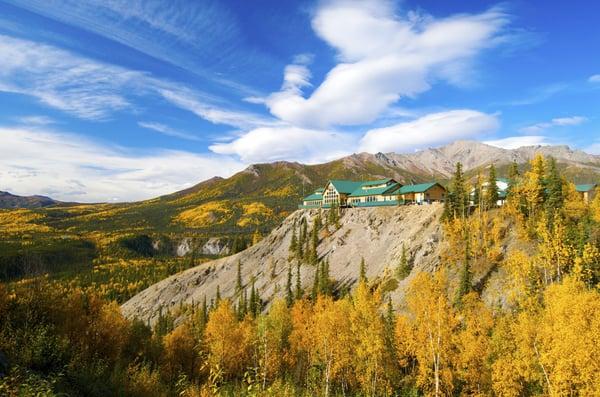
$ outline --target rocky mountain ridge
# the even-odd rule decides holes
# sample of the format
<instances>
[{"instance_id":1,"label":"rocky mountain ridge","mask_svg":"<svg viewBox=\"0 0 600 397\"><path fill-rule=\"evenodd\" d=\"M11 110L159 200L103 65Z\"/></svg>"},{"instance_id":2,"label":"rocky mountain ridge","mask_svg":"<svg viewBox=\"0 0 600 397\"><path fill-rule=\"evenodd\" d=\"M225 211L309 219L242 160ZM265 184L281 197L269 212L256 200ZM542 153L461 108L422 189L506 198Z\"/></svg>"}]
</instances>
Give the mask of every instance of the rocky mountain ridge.
<instances>
[{"instance_id":1,"label":"rocky mountain ridge","mask_svg":"<svg viewBox=\"0 0 600 397\"><path fill-rule=\"evenodd\" d=\"M414 264L412 273L405 279L401 280L390 296L397 303L401 301L408 281L417 270L431 271L439 264L441 244L441 225L439 221L442 211L442 204L419 206L364 208L345 211L340 218L340 227L328 233L322 228L317 252L320 259L327 259L330 264L330 277L336 281L337 288L352 288L358 279L361 259L365 260L367 276L371 278L391 279L400 261L403 246L407 247L409 260ZM257 244L237 254L205 263L170 277L146 289L122 305L123 313L129 317L136 317L151 323L156 321L160 312L176 308L181 304L201 303L204 297L209 301L215 298L218 287L222 297L236 299L237 263L241 263L242 280L248 292L253 278L257 290L264 302L269 303L274 296L283 296L287 282L288 266L292 266L295 281L296 260L290 260L289 245L295 228L304 218L310 226L318 210L298 210L288 217L266 237ZM304 291L309 294L315 275L315 265L301 264L300 277Z\"/></svg>"}]
</instances>

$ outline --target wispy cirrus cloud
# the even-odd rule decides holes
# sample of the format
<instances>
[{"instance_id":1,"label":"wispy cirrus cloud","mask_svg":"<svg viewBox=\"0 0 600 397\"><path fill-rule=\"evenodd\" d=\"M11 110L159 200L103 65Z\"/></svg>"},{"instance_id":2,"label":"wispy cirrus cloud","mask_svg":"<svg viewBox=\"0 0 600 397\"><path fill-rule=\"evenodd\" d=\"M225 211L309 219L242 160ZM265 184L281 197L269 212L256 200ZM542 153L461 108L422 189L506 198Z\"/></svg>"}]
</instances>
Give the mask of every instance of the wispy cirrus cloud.
<instances>
[{"instance_id":1,"label":"wispy cirrus cloud","mask_svg":"<svg viewBox=\"0 0 600 397\"><path fill-rule=\"evenodd\" d=\"M600 74L597 74L590 76L588 80L591 83L600 83Z\"/></svg>"},{"instance_id":2,"label":"wispy cirrus cloud","mask_svg":"<svg viewBox=\"0 0 600 397\"><path fill-rule=\"evenodd\" d=\"M237 20L222 2L215 0L190 1L178 0L167 2L156 0L111 0L107 1L95 0L86 1L66 0L6 0L15 5L64 23L88 31L119 43L162 61L184 69L200 77L250 95L257 95L255 90L236 81L227 79L215 72L224 64L230 62L243 63L245 59L255 57L256 53L244 54L245 49L238 44L243 41L243 35L239 30ZM205 54L202 58L193 57L198 53Z\"/></svg>"},{"instance_id":3,"label":"wispy cirrus cloud","mask_svg":"<svg viewBox=\"0 0 600 397\"><path fill-rule=\"evenodd\" d=\"M138 122L138 125L143 128L149 129L160 133L164 135L178 138L183 139L195 141L200 141L200 138L197 136L186 132L180 131L161 123L153 122Z\"/></svg>"},{"instance_id":4,"label":"wispy cirrus cloud","mask_svg":"<svg viewBox=\"0 0 600 397\"><path fill-rule=\"evenodd\" d=\"M531 134L539 133L553 127L562 126L574 126L579 125L587 121L587 118L580 116L573 116L569 117L565 117L555 118L547 122L543 122L534 124L521 128L520 131L524 133Z\"/></svg>"},{"instance_id":5,"label":"wispy cirrus cloud","mask_svg":"<svg viewBox=\"0 0 600 397\"><path fill-rule=\"evenodd\" d=\"M401 98L412 97L430 89L435 82L441 80L454 84L461 84L470 77L468 71L472 60L485 49L501 44L501 34L509 22L510 17L499 8L493 8L483 13L470 15L464 14L438 19L431 16L416 13L396 14L391 3L383 0L356 2L344 0L321 2L312 20L312 26L317 35L337 51L339 62L327 75L322 83L306 98L301 89L309 85L310 74L306 65L298 63L287 66L281 90L270 95L265 101L272 114L289 123L304 127L320 127L369 123L374 120L392 104Z\"/></svg>"},{"instance_id":6,"label":"wispy cirrus cloud","mask_svg":"<svg viewBox=\"0 0 600 397\"><path fill-rule=\"evenodd\" d=\"M94 202L115 201L126 201L146 199L186 188L200 180L212 177L216 174L226 177L244 168L245 164L228 156L219 156L212 154L198 154L185 151L155 150L141 152L104 145L77 135L48 129L4 126L0 128L0 190L10 189L14 193L27 195L34 194L45 194L64 201Z\"/></svg>"},{"instance_id":7,"label":"wispy cirrus cloud","mask_svg":"<svg viewBox=\"0 0 600 397\"><path fill-rule=\"evenodd\" d=\"M0 65L0 91L16 93L31 96L46 105L83 119L94 120L104 120L121 111L134 111L141 106L137 100L142 97L151 96L158 96L172 105L187 110L212 123L229 125L239 128L267 124L267 119L229 107L213 96L190 89L178 83L158 79L147 73L97 61L48 45L3 35L0 35L0 58L4 60Z\"/></svg>"}]
</instances>

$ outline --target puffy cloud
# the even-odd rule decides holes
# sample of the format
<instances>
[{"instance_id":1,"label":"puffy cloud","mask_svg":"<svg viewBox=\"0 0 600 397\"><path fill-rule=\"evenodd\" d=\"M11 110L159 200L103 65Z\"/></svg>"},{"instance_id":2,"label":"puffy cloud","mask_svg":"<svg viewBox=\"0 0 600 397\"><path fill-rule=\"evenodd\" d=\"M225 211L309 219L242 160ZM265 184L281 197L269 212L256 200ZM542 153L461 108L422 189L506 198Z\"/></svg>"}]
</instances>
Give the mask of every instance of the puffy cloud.
<instances>
[{"instance_id":1,"label":"puffy cloud","mask_svg":"<svg viewBox=\"0 0 600 397\"><path fill-rule=\"evenodd\" d=\"M591 83L600 83L600 74L597 74L590 76L588 80Z\"/></svg>"},{"instance_id":2,"label":"puffy cloud","mask_svg":"<svg viewBox=\"0 0 600 397\"><path fill-rule=\"evenodd\" d=\"M291 126L282 126L278 127L263 127L249 131L231 142L214 144L209 147L214 153L239 156L243 162L267 162L279 160L298 161L309 163L317 163L335 159L348 154L356 147L356 140L352 135L341 133L318 130L305 129Z\"/></svg>"},{"instance_id":3,"label":"puffy cloud","mask_svg":"<svg viewBox=\"0 0 600 397\"><path fill-rule=\"evenodd\" d=\"M18 194L45 194L64 201L96 202L105 201L126 201L146 199L169 193L189 187L192 183L209 178L217 174L226 177L242 169L246 165L229 157L210 154L204 155L181 151L158 150L141 153L100 144L68 133L19 127L0 127L0 190L8 190Z\"/></svg>"},{"instance_id":4,"label":"puffy cloud","mask_svg":"<svg viewBox=\"0 0 600 397\"><path fill-rule=\"evenodd\" d=\"M402 97L411 97L428 90L434 81L443 80L453 83L462 83L465 79L467 67L472 59L484 49L500 43L499 33L508 22L507 16L497 7L478 15L463 14L441 19L409 13L401 17L395 14L390 2L381 0L359 1L347 1L339 0L325 2L317 10L312 21L313 28L320 37L337 51L340 63L330 70L322 83L307 98L302 95L301 88L308 84L309 75L306 65L294 64L286 68L282 89L266 98L266 103L272 114L295 125L306 127L323 127L331 125L346 125L367 123L375 119L392 104Z\"/></svg>"},{"instance_id":5,"label":"puffy cloud","mask_svg":"<svg viewBox=\"0 0 600 397\"><path fill-rule=\"evenodd\" d=\"M555 118L548 122L544 122L535 124L521 128L520 131L524 133L535 134L550 128L558 126L574 126L579 125L587 121L587 118L579 116L574 116L570 117Z\"/></svg>"},{"instance_id":6,"label":"puffy cloud","mask_svg":"<svg viewBox=\"0 0 600 397\"><path fill-rule=\"evenodd\" d=\"M508 137L500 139L494 140L484 141L484 143L489 145L498 147L506 149L515 149L526 146L546 145L550 145L546 136L534 135L536 136L518 136Z\"/></svg>"},{"instance_id":7,"label":"puffy cloud","mask_svg":"<svg viewBox=\"0 0 600 397\"><path fill-rule=\"evenodd\" d=\"M362 151L373 152L401 152L414 148L447 143L457 139L475 137L495 132L500 125L495 115L487 114L472 110L463 109L429 114L412 121L404 122L387 127L369 130L361 140L360 147Z\"/></svg>"}]
</instances>

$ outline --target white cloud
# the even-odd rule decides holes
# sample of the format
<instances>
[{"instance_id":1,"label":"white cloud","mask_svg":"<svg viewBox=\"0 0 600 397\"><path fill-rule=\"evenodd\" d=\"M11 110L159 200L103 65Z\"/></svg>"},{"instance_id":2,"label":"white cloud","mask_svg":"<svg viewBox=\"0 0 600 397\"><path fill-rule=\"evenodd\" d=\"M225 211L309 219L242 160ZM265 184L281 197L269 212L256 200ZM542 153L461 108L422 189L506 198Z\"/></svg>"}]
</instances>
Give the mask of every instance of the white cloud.
<instances>
[{"instance_id":1,"label":"white cloud","mask_svg":"<svg viewBox=\"0 0 600 397\"><path fill-rule=\"evenodd\" d=\"M47 125L54 124L55 120L47 116L39 115L32 115L28 116L15 117L15 119L18 123L26 125L35 126Z\"/></svg>"},{"instance_id":2,"label":"white cloud","mask_svg":"<svg viewBox=\"0 0 600 397\"><path fill-rule=\"evenodd\" d=\"M429 114L412 121L404 122L387 127L369 130L360 141L360 150L370 152L401 152L414 148L447 143L457 139L475 137L494 132L499 128L499 122L495 115L487 114L472 110L465 109Z\"/></svg>"},{"instance_id":3,"label":"white cloud","mask_svg":"<svg viewBox=\"0 0 600 397\"><path fill-rule=\"evenodd\" d=\"M588 80L591 83L600 83L600 74L597 74L590 76Z\"/></svg>"},{"instance_id":4,"label":"white cloud","mask_svg":"<svg viewBox=\"0 0 600 397\"><path fill-rule=\"evenodd\" d=\"M494 140L484 141L484 143L489 145L498 147L506 149L515 149L526 146L533 146L540 145L544 146L550 144L546 136L534 135L536 136L518 136L508 137L500 139Z\"/></svg>"},{"instance_id":5,"label":"white cloud","mask_svg":"<svg viewBox=\"0 0 600 397\"><path fill-rule=\"evenodd\" d=\"M282 126L280 127L264 127L255 129L228 143L215 143L209 147L214 153L239 156L242 161L250 163L275 161L279 160L296 161L307 163L319 163L335 159L351 153L356 146L356 139L348 134L317 130L306 129L290 126Z\"/></svg>"},{"instance_id":6,"label":"white cloud","mask_svg":"<svg viewBox=\"0 0 600 397\"><path fill-rule=\"evenodd\" d=\"M532 125L521 128L520 131L524 133L530 134L534 134L539 133L550 128L558 126L574 126L579 125L587 121L587 118L579 116L573 116L569 117L555 118L548 122L537 123Z\"/></svg>"},{"instance_id":7,"label":"white cloud","mask_svg":"<svg viewBox=\"0 0 600 397\"><path fill-rule=\"evenodd\" d=\"M591 154L600 155L600 142L595 142L591 144L591 145L584 149L584 151Z\"/></svg>"},{"instance_id":8,"label":"white cloud","mask_svg":"<svg viewBox=\"0 0 600 397\"><path fill-rule=\"evenodd\" d=\"M463 83L472 59L484 49L500 43L499 34L508 22L507 16L497 7L478 15L463 14L441 19L409 13L402 17L395 14L390 2L382 0L358 1L337 0L325 2L318 8L312 21L313 28L318 35L337 51L340 63L330 70L322 83L307 98L302 95L301 89L307 85L310 74L305 65L297 63L286 67L282 89L267 98L266 103L272 114L295 125L306 127L323 127L331 125L363 124L374 120L393 103L404 97L411 97L428 90L436 80L444 80L454 84Z\"/></svg>"},{"instance_id":9,"label":"white cloud","mask_svg":"<svg viewBox=\"0 0 600 397\"><path fill-rule=\"evenodd\" d=\"M204 119L213 123L230 125L240 128L247 128L267 124L264 118L245 112L231 109L219 103L217 99L210 96L187 88L177 83L157 79L144 72L131 70L78 56L70 52L46 45L7 36L0 35L0 75L0 90L32 96L46 105L84 119L102 120L110 117L114 112L137 108L136 99L146 96L158 95L171 104L189 111Z\"/></svg>"},{"instance_id":10,"label":"white cloud","mask_svg":"<svg viewBox=\"0 0 600 397\"><path fill-rule=\"evenodd\" d=\"M246 165L229 157L210 154L204 155L181 151L156 150L149 152L139 153L104 145L67 133L19 127L0 127L0 190L10 190L14 193L23 195L44 194L65 201L97 202L114 200L125 201L146 199L169 193L189 187L192 183L212 177L216 174L226 177L242 169Z\"/></svg>"},{"instance_id":11,"label":"white cloud","mask_svg":"<svg viewBox=\"0 0 600 397\"><path fill-rule=\"evenodd\" d=\"M138 125L143 128L150 129L165 135L179 138L189 140L199 141L200 139L199 137L185 132L179 131L168 126L160 123L152 122L138 122Z\"/></svg>"}]
</instances>

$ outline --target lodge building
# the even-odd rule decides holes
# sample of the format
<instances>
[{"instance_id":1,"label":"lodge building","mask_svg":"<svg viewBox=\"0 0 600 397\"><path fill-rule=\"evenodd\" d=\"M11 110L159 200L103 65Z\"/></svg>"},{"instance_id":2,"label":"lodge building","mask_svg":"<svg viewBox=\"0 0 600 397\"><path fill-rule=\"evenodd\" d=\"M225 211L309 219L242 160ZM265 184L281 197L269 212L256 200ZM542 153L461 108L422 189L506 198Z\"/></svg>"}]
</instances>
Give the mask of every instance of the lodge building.
<instances>
[{"instance_id":1,"label":"lodge building","mask_svg":"<svg viewBox=\"0 0 600 397\"><path fill-rule=\"evenodd\" d=\"M317 189L314 193L304 198L300 208L328 208L335 204L343 207L362 207L391 206L405 204L421 204L445 201L446 190L443 186L436 182L417 184L403 185L391 178L369 181L333 180L328 181L324 188Z\"/></svg>"}]
</instances>

